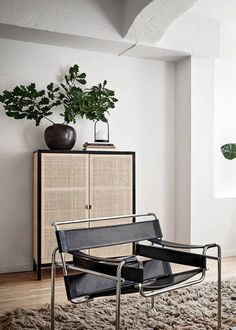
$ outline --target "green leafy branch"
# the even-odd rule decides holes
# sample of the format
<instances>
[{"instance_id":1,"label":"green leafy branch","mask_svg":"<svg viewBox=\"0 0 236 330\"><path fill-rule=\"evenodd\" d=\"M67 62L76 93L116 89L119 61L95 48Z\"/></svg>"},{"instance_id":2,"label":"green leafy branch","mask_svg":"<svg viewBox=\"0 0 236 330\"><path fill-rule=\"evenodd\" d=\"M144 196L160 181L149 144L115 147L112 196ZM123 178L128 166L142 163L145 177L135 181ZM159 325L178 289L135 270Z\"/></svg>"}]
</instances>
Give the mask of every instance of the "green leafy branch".
<instances>
[{"instance_id":1,"label":"green leafy branch","mask_svg":"<svg viewBox=\"0 0 236 330\"><path fill-rule=\"evenodd\" d=\"M53 113L52 108L62 105L64 106L64 112L59 114L64 117L64 123L75 123L77 116L91 120L100 120L106 122L107 120L105 114L109 113L109 109L113 109L117 101L114 91L106 88L107 82L105 79L104 82L90 88L83 88L86 84L86 74L80 72L79 67L77 64L69 68L68 74L65 75L62 83L58 87L54 83L50 83L45 90L37 90L35 82L27 86L20 85L15 87L12 91L5 90L1 96L0 94L0 102L2 102L8 116L17 119L27 118L25 119L35 120L36 126L38 126L43 118L44 118L53 123L55 122L48 118Z\"/></svg>"},{"instance_id":2,"label":"green leafy branch","mask_svg":"<svg viewBox=\"0 0 236 330\"><path fill-rule=\"evenodd\" d=\"M59 94L59 98L61 102L64 106L64 113L59 114L64 117L64 121L67 123L76 123L76 115L80 115L80 109L83 105L84 101L84 93L80 85L86 85L86 73L80 73L78 65L75 65L69 69L69 73L64 76L64 82L60 84L61 90Z\"/></svg>"},{"instance_id":3,"label":"green leafy branch","mask_svg":"<svg viewBox=\"0 0 236 330\"><path fill-rule=\"evenodd\" d=\"M115 94L114 91L109 89L104 86L108 85L106 80L104 80L103 84L99 83L98 86L93 86L89 89L85 91L84 107L81 110L81 117L85 116L87 119L92 120L96 120L100 121L107 122L107 118L105 116L106 113L110 114L109 113L109 109L111 109L115 108L115 103L119 100L115 98Z\"/></svg>"},{"instance_id":4,"label":"green leafy branch","mask_svg":"<svg viewBox=\"0 0 236 330\"><path fill-rule=\"evenodd\" d=\"M58 90L59 89L54 87L53 83L47 86L47 90L37 90L35 83L31 83L30 85L26 86L21 85L16 87L11 91L5 90L1 96L0 94L0 102L2 102L6 111L6 115L13 118L17 119L21 119L26 118L30 120L35 120L37 127L43 118L44 118L53 123L53 121L48 118L52 113L51 109L55 106L59 105L60 101L55 98L55 95Z\"/></svg>"}]
</instances>

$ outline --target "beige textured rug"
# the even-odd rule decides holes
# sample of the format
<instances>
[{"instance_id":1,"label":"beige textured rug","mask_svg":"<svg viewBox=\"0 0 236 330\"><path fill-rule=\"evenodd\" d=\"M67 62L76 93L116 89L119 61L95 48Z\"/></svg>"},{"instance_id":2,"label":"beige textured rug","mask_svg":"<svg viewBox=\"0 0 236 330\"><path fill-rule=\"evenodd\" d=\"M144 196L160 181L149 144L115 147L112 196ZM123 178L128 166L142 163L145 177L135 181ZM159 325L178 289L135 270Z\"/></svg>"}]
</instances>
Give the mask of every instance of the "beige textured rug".
<instances>
[{"instance_id":1,"label":"beige textured rug","mask_svg":"<svg viewBox=\"0 0 236 330\"><path fill-rule=\"evenodd\" d=\"M147 300L137 295L122 296L121 305L122 303L122 329L131 330L157 330L161 329L166 330L207 330L216 329L216 324L217 316L216 312L217 300L217 288L216 283L206 283L198 286L194 286L160 295L156 297L154 310L150 308L150 299ZM112 297L78 305L69 304L56 306L56 329L74 329L87 330L114 329L115 309L115 299ZM50 329L50 310L49 305L44 305L37 308L25 309L21 308L7 313L5 316L0 317L0 330L23 329ZM222 329L229 330L229 326L236 326L236 279L222 282Z\"/></svg>"}]
</instances>

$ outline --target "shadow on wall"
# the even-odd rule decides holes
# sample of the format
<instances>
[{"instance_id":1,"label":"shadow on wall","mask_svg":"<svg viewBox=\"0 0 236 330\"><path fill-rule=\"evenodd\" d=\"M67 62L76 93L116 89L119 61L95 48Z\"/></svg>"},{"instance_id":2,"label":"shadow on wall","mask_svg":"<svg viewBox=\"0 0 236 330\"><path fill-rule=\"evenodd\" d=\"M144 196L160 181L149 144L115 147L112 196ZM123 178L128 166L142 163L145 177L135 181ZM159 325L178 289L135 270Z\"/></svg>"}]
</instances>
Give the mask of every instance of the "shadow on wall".
<instances>
[{"instance_id":1,"label":"shadow on wall","mask_svg":"<svg viewBox=\"0 0 236 330\"><path fill-rule=\"evenodd\" d=\"M43 149L47 148L44 139L44 132L47 126L51 125L51 123L45 120L40 123L40 126L36 127L34 121L25 119L20 120L16 120L5 115L5 110L0 106L0 130L1 134L0 143L0 147L2 156L9 151L16 152L25 151L29 151L31 152L38 149Z\"/></svg>"},{"instance_id":2,"label":"shadow on wall","mask_svg":"<svg viewBox=\"0 0 236 330\"><path fill-rule=\"evenodd\" d=\"M17 266L29 264L29 260L32 260L32 221L29 220L32 219L32 152L13 151L15 152L5 152L3 157L0 160L0 175L1 179L0 202L1 215L0 218L2 230L0 232L1 249L0 250L0 264L1 268L13 265Z\"/></svg>"},{"instance_id":3,"label":"shadow on wall","mask_svg":"<svg viewBox=\"0 0 236 330\"><path fill-rule=\"evenodd\" d=\"M120 25L122 11L123 3L123 1L113 1L99 0L96 2L97 6L97 10L102 11L106 17L110 22L113 27L114 25L115 30L121 34L121 23Z\"/></svg>"},{"instance_id":4,"label":"shadow on wall","mask_svg":"<svg viewBox=\"0 0 236 330\"><path fill-rule=\"evenodd\" d=\"M47 126L48 126L52 125L46 121L46 123L42 123L37 128L33 122L26 122L28 123L24 125L24 128L22 132L23 136L23 140L24 146L26 150L31 150L32 152L38 149L48 149L45 143L44 136L44 132Z\"/></svg>"}]
</instances>

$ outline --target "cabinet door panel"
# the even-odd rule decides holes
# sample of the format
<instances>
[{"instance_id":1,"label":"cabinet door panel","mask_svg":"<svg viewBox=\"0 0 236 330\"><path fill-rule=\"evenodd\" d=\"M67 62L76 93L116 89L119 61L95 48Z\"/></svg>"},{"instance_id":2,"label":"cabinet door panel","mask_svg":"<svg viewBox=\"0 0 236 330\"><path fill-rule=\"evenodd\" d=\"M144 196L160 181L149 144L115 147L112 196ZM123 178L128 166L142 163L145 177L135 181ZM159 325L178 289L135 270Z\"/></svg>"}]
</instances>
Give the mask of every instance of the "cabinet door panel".
<instances>
[{"instance_id":1,"label":"cabinet door panel","mask_svg":"<svg viewBox=\"0 0 236 330\"><path fill-rule=\"evenodd\" d=\"M42 180L41 184L42 194L42 204L41 208L42 214L42 224L41 228L42 242L42 247L41 251L42 259L42 263L49 263L51 260L51 253L56 245L54 229L51 225L54 221L73 220L90 217L86 208L89 198L88 155L74 154L60 154L52 153L50 154L42 154L41 166ZM65 226L65 228L76 228L89 226L87 222L86 224Z\"/></svg>"},{"instance_id":2,"label":"cabinet door panel","mask_svg":"<svg viewBox=\"0 0 236 330\"><path fill-rule=\"evenodd\" d=\"M36 264L38 261L38 220L39 222L38 215L38 153L34 153L33 156L33 257Z\"/></svg>"},{"instance_id":3,"label":"cabinet door panel","mask_svg":"<svg viewBox=\"0 0 236 330\"><path fill-rule=\"evenodd\" d=\"M90 203L92 207L90 213L90 218L95 217L101 217L121 215L132 214L133 204L133 194L132 155L90 155ZM130 254L132 253L132 244L126 244L107 248L107 247L96 249L91 249L90 253L93 255L106 256L118 256ZM115 220L90 223L90 227L111 225L132 222L132 219L124 219L122 220Z\"/></svg>"}]
</instances>

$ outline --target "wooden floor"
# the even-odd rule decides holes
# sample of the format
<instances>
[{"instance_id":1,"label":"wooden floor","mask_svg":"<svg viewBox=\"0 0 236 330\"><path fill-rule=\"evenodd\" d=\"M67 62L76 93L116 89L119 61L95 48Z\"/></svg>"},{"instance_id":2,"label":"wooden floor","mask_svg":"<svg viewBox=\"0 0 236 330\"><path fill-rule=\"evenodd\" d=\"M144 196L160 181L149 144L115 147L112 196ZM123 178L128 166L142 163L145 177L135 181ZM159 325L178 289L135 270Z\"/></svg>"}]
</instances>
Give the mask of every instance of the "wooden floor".
<instances>
[{"instance_id":1,"label":"wooden floor","mask_svg":"<svg viewBox=\"0 0 236 330\"><path fill-rule=\"evenodd\" d=\"M10 310L19 307L31 307L50 302L50 272L46 270L43 273L43 278L40 282L36 280L36 274L33 272L27 272L7 274L0 275L0 313L1 315ZM225 279L235 277L236 279L236 257L230 257L228 258L224 258L222 262L222 278ZM66 301L63 279L59 273L56 284L56 301L61 303ZM207 274L206 280L211 281L216 279L217 274L216 265L214 261L209 262L209 270ZM182 269L179 267L175 268L178 271Z\"/></svg>"}]
</instances>

